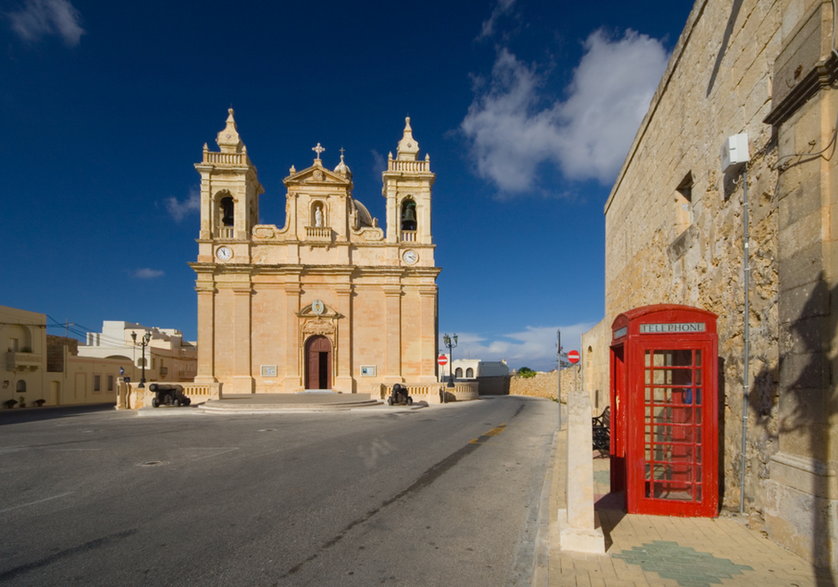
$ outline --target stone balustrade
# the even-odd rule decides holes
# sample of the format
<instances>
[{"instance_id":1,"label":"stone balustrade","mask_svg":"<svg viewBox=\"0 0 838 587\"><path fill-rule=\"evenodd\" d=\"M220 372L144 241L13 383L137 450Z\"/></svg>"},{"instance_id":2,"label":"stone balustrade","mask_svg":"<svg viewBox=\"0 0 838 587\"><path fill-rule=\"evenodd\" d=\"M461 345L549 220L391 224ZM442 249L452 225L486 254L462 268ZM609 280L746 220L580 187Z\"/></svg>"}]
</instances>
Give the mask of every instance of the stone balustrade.
<instances>
[{"instance_id":1,"label":"stone balustrade","mask_svg":"<svg viewBox=\"0 0 838 587\"><path fill-rule=\"evenodd\" d=\"M247 163L247 157L246 153L236 153L220 152L204 151L204 163L245 166Z\"/></svg>"},{"instance_id":2,"label":"stone balustrade","mask_svg":"<svg viewBox=\"0 0 838 587\"><path fill-rule=\"evenodd\" d=\"M120 378L117 384L117 409L139 409L145 407L151 407L151 400L156 394L148 388L152 383L147 381L144 388L138 388L138 382L126 382ZM199 384L187 382L171 382L155 381L154 383L164 385L179 385L183 387L183 393L192 400L192 404L205 401L209 399L221 399L221 383L205 384Z\"/></svg>"},{"instance_id":3,"label":"stone balustrade","mask_svg":"<svg viewBox=\"0 0 838 587\"><path fill-rule=\"evenodd\" d=\"M445 392L445 402L460 401L467 401L477 399L479 395L478 390L478 383L475 381L471 382L456 382L453 388L447 387L445 383L436 383L420 385L407 383L403 384L407 389L409 395L413 398L414 402L425 401L428 403L441 403L442 398L440 391ZM392 386L381 385L381 399L385 399L391 391Z\"/></svg>"},{"instance_id":4,"label":"stone balustrade","mask_svg":"<svg viewBox=\"0 0 838 587\"><path fill-rule=\"evenodd\" d=\"M388 167L387 171L404 172L412 173L417 172L430 172L430 162L426 160L416 160L416 161L392 159L388 161Z\"/></svg>"},{"instance_id":5,"label":"stone balustrade","mask_svg":"<svg viewBox=\"0 0 838 587\"><path fill-rule=\"evenodd\" d=\"M317 241L332 241L332 231L330 227L325 227L307 226L306 231L307 239Z\"/></svg>"},{"instance_id":6,"label":"stone balustrade","mask_svg":"<svg viewBox=\"0 0 838 587\"><path fill-rule=\"evenodd\" d=\"M416 242L416 238L417 234L416 231L406 230L401 230L401 241L406 242Z\"/></svg>"}]
</instances>

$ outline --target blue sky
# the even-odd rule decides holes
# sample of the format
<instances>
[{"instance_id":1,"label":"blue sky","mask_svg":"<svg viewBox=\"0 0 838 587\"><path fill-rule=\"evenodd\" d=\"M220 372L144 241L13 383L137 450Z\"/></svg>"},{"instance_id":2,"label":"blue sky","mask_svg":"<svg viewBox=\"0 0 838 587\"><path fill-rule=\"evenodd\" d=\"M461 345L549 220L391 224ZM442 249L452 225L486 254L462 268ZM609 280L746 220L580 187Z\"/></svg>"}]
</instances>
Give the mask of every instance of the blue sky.
<instances>
[{"instance_id":1,"label":"blue sky","mask_svg":"<svg viewBox=\"0 0 838 587\"><path fill-rule=\"evenodd\" d=\"M460 335L455 357L507 359L511 366L550 369L555 365L555 330L561 326L565 349L578 347L578 335L601 319L603 310L604 233L602 209L615 176L692 5L670 0L587 2L508 0L489 2L438 0L406 4L371 2L115 2L72 0L0 0L2 140L0 154L6 195L0 221L5 253L0 304L39 312L98 332L103 320L124 320L183 330L188 339L196 338L194 274L186 264L196 256L198 176L192 165L223 126L228 106L235 107L237 125L266 190L260 201L261 222L283 225L284 179L290 166L308 167L315 142L325 145L324 164L336 166L341 146L354 173L355 195L383 222L380 171L400 137L406 114L435 174L433 228L437 251L440 331Z\"/></svg>"}]
</instances>

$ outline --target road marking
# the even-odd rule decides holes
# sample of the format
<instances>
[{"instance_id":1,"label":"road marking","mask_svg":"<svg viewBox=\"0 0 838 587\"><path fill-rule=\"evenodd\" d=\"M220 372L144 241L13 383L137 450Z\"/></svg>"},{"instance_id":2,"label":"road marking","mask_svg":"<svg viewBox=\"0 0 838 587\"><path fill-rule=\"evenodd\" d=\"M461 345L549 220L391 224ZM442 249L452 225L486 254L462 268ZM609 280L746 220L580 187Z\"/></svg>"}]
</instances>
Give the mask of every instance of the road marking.
<instances>
[{"instance_id":1,"label":"road marking","mask_svg":"<svg viewBox=\"0 0 838 587\"><path fill-rule=\"evenodd\" d=\"M3 509L0 509L0 513L4 513L10 511L34 505L61 498L71 494L74 492L65 492L65 493L35 501Z\"/></svg>"},{"instance_id":2,"label":"road marking","mask_svg":"<svg viewBox=\"0 0 838 587\"><path fill-rule=\"evenodd\" d=\"M501 425L492 429L475 439L470 440L468 444L480 444L484 442L490 438L499 434L505 430L506 424Z\"/></svg>"},{"instance_id":3,"label":"road marking","mask_svg":"<svg viewBox=\"0 0 838 587\"><path fill-rule=\"evenodd\" d=\"M322 552L330 548L339 542L354 528L366 522L385 508L398 501L429 486L466 456L478 449L486 440L501 433L507 425L503 424L472 440L467 444L426 470L412 485L393 496L383 501L379 506L374 508L361 517L354 520L347 525L334 537L320 545L319 550L287 570L279 579L284 579L296 574L304 566L319 557Z\"/></svg>"}]
</instances>

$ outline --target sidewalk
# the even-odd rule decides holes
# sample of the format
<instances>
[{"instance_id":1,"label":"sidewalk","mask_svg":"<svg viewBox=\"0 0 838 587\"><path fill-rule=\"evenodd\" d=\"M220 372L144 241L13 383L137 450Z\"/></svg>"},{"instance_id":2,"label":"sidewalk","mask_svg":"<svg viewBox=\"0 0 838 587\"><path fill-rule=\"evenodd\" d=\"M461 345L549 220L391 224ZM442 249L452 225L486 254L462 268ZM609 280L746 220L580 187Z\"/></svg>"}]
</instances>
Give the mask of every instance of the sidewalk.
<instances>
[{"instance_id":1,"label":"sidewalk","mask_svg":"<svg viewBox=\"0 0 838 587\"><path fill-rule=\"evenodd\" d=\"M541 563L547 567L536 572L536 584L555 586L583 585L588 586L670 586L697 587L714 585L785 586L833 585L832 578L821 570L819 575L808 562L767 539L760 533L746 527L743 518L723 512L719 518L683 518L624 514L620 496L609 494L609 462L607 458L594 458L594 482L595 502L606 542L606 554L602 556L563 552L559 548L556 520L557 510L565 502L564 472L566 468L566 431L561 431L557 439L549 503L550 526L546 559Z\"/></svg>"}]
</instances>

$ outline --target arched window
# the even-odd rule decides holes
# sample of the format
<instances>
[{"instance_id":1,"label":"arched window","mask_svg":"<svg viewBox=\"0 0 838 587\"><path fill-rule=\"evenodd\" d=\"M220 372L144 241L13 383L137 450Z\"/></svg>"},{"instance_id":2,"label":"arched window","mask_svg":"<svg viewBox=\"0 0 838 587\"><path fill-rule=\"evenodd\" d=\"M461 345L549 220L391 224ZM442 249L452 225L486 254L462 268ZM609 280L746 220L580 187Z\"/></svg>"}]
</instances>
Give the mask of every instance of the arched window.
<instances>
[{"instance_id":1,"label":"arched window","mask_svg":"<svg viewBox=\"0 0 838 587\"><path fill-rule=\"evenodd\" d=\"M411 198L406 198L403 202L401 208L401 230L413 231L417 230L416 202Z\"/></svg>"},{"instance_id":2,"label":"arched window","mask_svg":"<svg viewBox=\"0 0 838 587\"><path fill-rule=\"evenodd\" d=\"M473 378L474 376L474 372L473 368L467 368L466 371L466 378Z\"/></svg>"},{"instance_id":3,"label":"arched window","mask_svg":"<svg viewBox=\"0 0 838 587\"><path fill-rule=\"evenodd\" d=\"M463 374L463 372L462 368L457 368L455 371L455 378L462 378Z\"/></svg>"},{"instance_id":4,"label":"arched window","mask_svg":"<svg viewBox=\"0 0 838 587\"><path fill-rule=\"evenodd\" d=\"M221 212L221 222L222 226L234 226L234 201L232 197L228 195L229 196L222 197L219 203Z\"/></svg>"},{"instance_id":5,"label":"arched window","mask_svg":"<svg viewBox=\"0 0 838 587\"><path fill-rule=\"evenodd\" d=\"M26 391L26 381L22 380L18 380L16 384L16 389L17 393L25 393Z\"/></svg>"}]
</instances>

